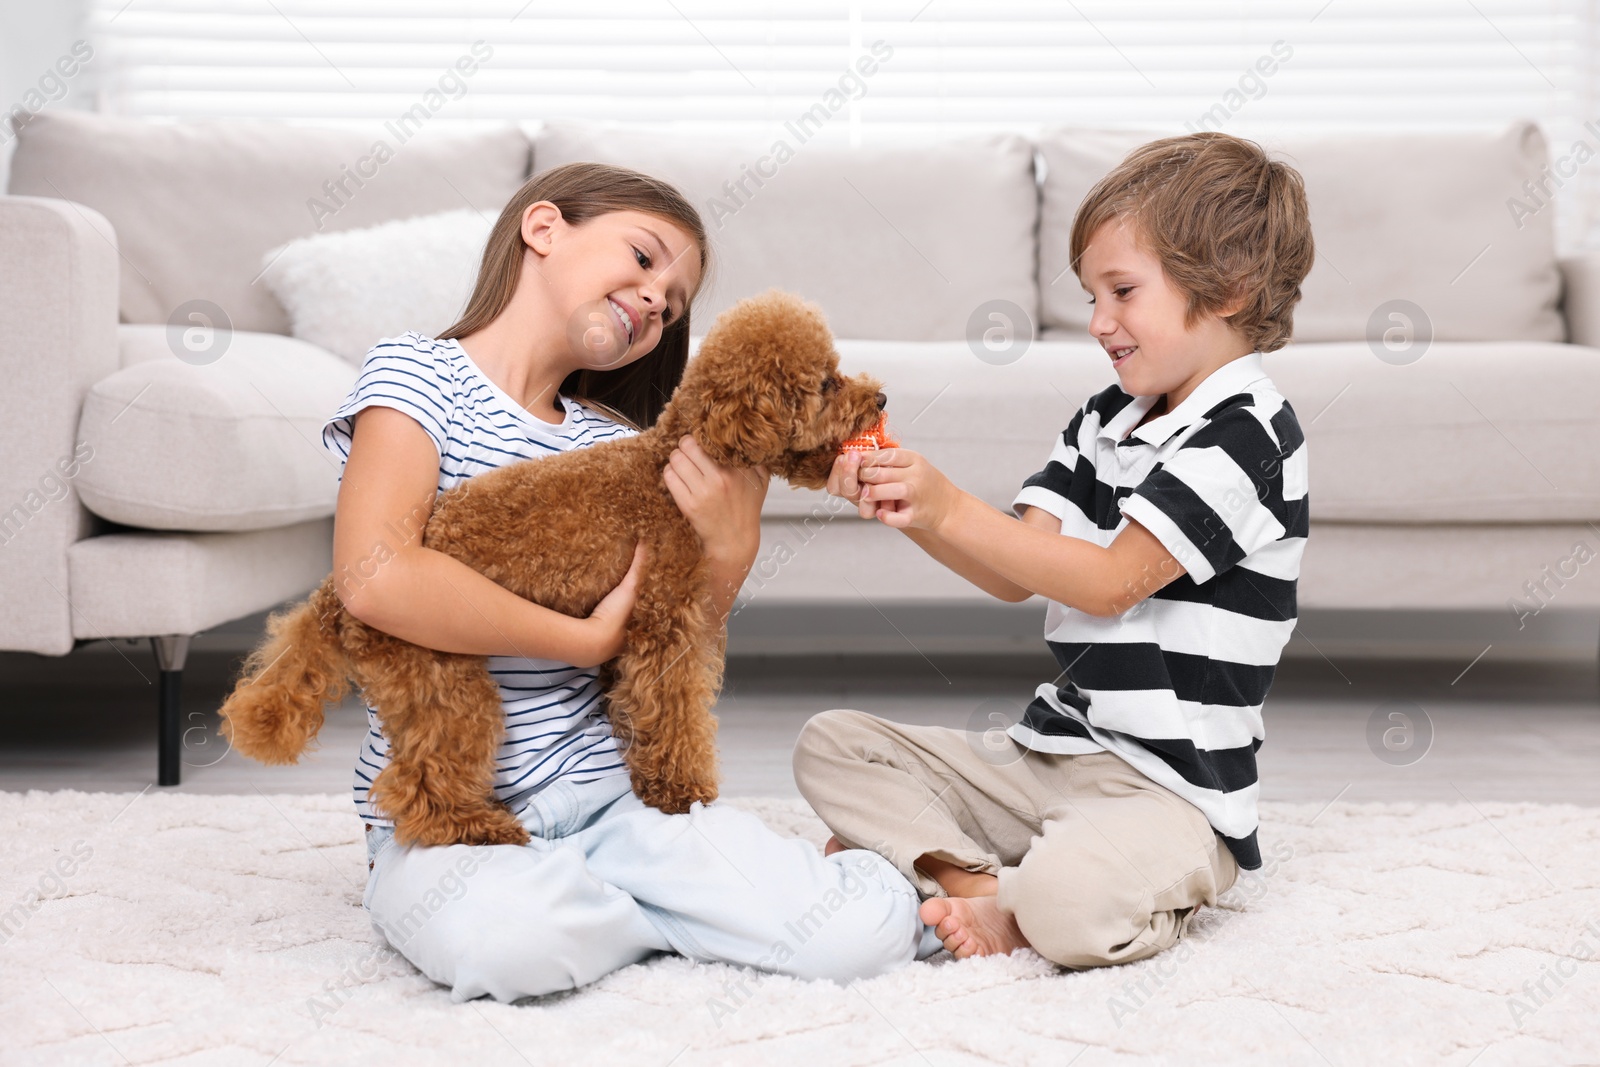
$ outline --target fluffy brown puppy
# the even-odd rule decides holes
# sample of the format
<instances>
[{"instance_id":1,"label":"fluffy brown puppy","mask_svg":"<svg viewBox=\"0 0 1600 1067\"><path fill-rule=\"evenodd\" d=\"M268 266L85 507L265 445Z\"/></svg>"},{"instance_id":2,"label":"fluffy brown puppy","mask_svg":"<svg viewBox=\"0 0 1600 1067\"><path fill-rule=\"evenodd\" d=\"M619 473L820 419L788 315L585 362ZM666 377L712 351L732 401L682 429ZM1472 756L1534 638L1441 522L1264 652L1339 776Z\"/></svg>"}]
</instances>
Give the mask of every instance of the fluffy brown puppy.
<instances>
[{"instance_id":1,"label":"fluffy brown puppy","mask_svg":"<svg viewBox=\"0 0 1600 1067\"><path fill-rule=\"evenodd\" d=\"M672 814L717 797L716 722L710 711L723 681L721 622L714 615L699 538L662 483L662 471L681 436L692 435L714 461L739 469L762 465L794 486L822 488L840 444L876 423L884 401L879 382L866 376L841 377L830 333L819 311L793 295L772 291L726 310L710 330L656 424L637 435L546 458L517 462L472 478L438 495L421 544L457 558L517 595L572 616L586 616L624 576L638 540L650 546L623 652L601 669L613 732L624 746L633 789L645 803ZM504 733L503 708L484 656L447 653L418 646L373 628L345 612L331 575L304 603L269 618L268 635L250 655L222 712L224 736L243 754L268 764L295 763L322 726L325 703L340 701L352 679L379 713L392 760L371 785L370 800L394 821L397 841L419 845L527 843L527 830L493 794L494 759Z\"/></svg>"}]
</instances>

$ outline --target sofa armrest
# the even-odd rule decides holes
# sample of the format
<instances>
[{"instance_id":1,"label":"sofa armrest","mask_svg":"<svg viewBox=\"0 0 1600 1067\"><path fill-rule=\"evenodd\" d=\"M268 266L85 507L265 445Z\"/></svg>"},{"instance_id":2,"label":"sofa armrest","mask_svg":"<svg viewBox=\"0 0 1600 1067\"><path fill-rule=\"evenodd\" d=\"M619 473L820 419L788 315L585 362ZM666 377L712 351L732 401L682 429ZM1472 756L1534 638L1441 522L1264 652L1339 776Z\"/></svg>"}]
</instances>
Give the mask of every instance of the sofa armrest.
<instances>
[{"instance_id":1,"label":"sofa armrest","mask_svg":"<svg viewBox=\"0 0 1600 1067\"><path fill-rule=\"evenodd\" d=\"M1571 343L1600 348L1600 251L1561 258L1559 263L1563 284L1562 309L1567 328L1567 340Z\"/></svg>"},{"instance_id":2,"label":"sofa armrest","mask_svg":"<svg viewBox=\"0 0 1600 1067\"><path fill-rule=\"evenodd\" d=\"M90 517L77 499L72 479L91 458L75 439L82 400L91 384L118 369L117 334L119 261L114 230L104 217L89 208L59 199L0 195L0 456L0 593L0 649L63 655L73 647L67 549L90 530Z\"/></svg>"}]
</instances>

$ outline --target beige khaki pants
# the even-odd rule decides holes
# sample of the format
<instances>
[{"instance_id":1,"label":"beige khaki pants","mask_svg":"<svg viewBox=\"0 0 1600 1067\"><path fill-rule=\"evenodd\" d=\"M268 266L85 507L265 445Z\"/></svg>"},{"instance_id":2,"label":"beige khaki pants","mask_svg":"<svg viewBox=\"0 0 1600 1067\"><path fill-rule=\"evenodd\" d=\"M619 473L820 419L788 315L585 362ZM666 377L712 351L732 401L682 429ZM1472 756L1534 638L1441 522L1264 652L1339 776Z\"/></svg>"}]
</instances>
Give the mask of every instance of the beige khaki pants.
<instances>
[{"instance_id":1,"label":"beige khaki pants","mask_svg":"<svg viewBox=\"0 0 1600 1067\"><path fill-rule=\"evenodd\" d=\"M998 877L998 905L1012 915L1036 951L1056 964L1078 968L1133 962L1173 946L1185 933L1198 906L1212 905L1238 878L1237 862L1198 809L1110 752L1066 756L1030 751L996 730L986 734L892 722L856 711L835 709L810 718L797 741L792 764L799 789L834 835L846 846L873 849L894 863L925 897L946 895L937 883L913 864L923 854Z\"/></svg>"}]
</instances>

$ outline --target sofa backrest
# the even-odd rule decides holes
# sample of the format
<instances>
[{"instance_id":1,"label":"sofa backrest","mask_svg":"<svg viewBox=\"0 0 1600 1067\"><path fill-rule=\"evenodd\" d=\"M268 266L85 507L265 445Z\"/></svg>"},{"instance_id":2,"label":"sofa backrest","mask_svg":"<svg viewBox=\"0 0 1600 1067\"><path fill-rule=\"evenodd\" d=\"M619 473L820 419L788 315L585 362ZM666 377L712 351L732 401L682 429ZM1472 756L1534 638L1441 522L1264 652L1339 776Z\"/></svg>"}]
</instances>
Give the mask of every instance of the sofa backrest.
<instances>
[{"instance_id":1,"label":"sofa backrest","mask_svg":"<svg viewBox=\"0 0 1600 1067\"><path fill-rule=\"evenodd\" d=\"M1050 338L1084 339L1089 307L1066 260L1071 221L1081 198L1149 132L1052 128L1035 140L1000 134L852 149L808 142L788 127L765 143L662 133L595 122L549 122L527 134L513 126L477 133L369 133L251 121L162 124L69 112L44 112L21 129L9 191L72 200L97 209L115 225L122 257L121 318L130 323L162 323L187 300L204 299L219 305L236 329L289 333L288 316L259 279L263 253L295 237L471 206L492 218L529 173L529 136L535 172L582 158L628 165L672 181L701 212L713 244L716 266L696 308L696 332L740 298L776 285L817 301L839 336L867 339L970 341L998 321L989 313L1015 304ZM1437 340L1565 340L1552 211L1528 191L1549 183L1545 139L1531 122L1498 131L1263 139L1266 148L1299 168L1307 184L1318 254L1295 316L1296 341L1361 340L1390 327L1384 309L1398 299L1418 306ZM1035 148L1044 170L1036 181Z\"/></svg>"},{"instance_id":2,"label":"sofa backrest","mask_svg":"<svg viewBox=\"0 0 1600 1067\"><path fill-rule=\"evenodd\" d=\"M374 225L392 219L470 206L494 216L525 179L530 164L527 137L513 125L486 132L445 134L412 125L386 124L379 138L362 131L300 127L265 121L208 121L166 124L63 111L46 111L35 116L19 130L8 190L14 194L62 198L97 209L114 225L121 257L120 317L126 323L164 323L185 302L204 299L220 307L234 329L289 333L289 318L259 279L264 253L298 236Z\"/></svg>"},{"instance_id":3,"label":"sofa backrest","mask_svg":"<svg viewBox=\"0 0 1600 1067\"><path fill-rule=\"evenodd\" d=\"M1426 316L1434 340L1565 340L1552 208L1538 209L1525 184L1546 181L1547 147L1539 127L1528 121L1497 132L1392 133L1260 139L1270 154L1295 166L1305 181L1317 254L1294 317L1295 341L1359 341L1391 328L1392 301L1407 300ZM1050 337L1084 338L1091 307L1068 263L1071 223L1080 201L1132 148L1153 138L1148 133L1055 129L1038 139L1046 170L1042 183L1040 267L1043 323Z\"/></svg>"},{"instance_id":4,"label":"sofa backrest","mask_svg":"<svg viewBox=\"0 0 1600 1067\"><path fill-rule=\"evenodd\" d=\"M1035 233L1037 198L1033 145L1017 135L1002 134L853 149L804 142L801 131L784 127L779 136L759 142L665 134L586 123L549 122L533 136L535 172L582 159L630 166L671 182L699 209L713 248L712 276L696 302L694 330L702 333L716 315L741 299L775 286L813 300L823 309L836 336L862 339L959 340L969 335L969 322L995 300L1007 301L1034 317L1037 305Z\"/></svg>"}]
</instances>

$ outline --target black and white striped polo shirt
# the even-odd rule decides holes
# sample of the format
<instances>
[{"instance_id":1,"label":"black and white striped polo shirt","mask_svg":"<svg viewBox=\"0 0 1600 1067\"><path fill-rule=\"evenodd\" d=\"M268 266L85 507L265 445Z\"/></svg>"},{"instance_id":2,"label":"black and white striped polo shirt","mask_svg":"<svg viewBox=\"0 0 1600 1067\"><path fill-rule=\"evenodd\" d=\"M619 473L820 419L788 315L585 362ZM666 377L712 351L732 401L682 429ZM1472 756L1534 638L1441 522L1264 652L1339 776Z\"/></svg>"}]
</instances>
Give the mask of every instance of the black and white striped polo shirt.
<instances>
[{"instance_id":1,"label":"black and white striped polo shirt","mask_svg":"<svg viewBox=\"0 0 1600 1067\"><path fill-rule=\"evenodd\" d=\"M1098 617L1051 601L1044 636L1064 672L1056 683L1043 684L1009 736L1026 747L1055 754L1111 750L1153 780L1195 804L1224 839L1243 870L1259 868L1257 754L1264 737L1262 709L1280 654L1296 623L1296 583L1308 532L1307 449L1295 413L1264 372L1260 353L1249 353L1218 368L1174 409L1137 427L1160 396L1131 396L1115 384L1089 399L1057 441L1043 470L1028 479L1012 505L1019 515L1031 504L1061 519L1061 533L1108 547L1130 518L1148 528L1186 572L1117 617Z\"/></svg>"},{"instance_id":2,"label":"black and white striped polo shirt","mask_svg":"<svg viewBox=\"0 0 1600 1067\"><path fill-rule=\"evenodd\" d=\"M411 332L379 342L369 352L350 394L323 426L322 443L342 468L349 456L354 415L368 406L387 406L406 413L420 424L439 450L438 491L443 492L467 478L518 460L542 457L631 434L635 431L566 396L559 397L566 413L561 425L542 422L492 382L455 340L436 340ZM506 734L496 755L494 789L496 797L518 813L532 795L558 777L580 782L628 773L611 732L597 670L544 659L489 656L486 665L499 689L505 716ZM368 822L389 825L391 820L367 802L371 782L389 761L389 746L381 731L380 709L367 705L368 731L354 766L353 795L358 814Z\"/></svg>"}]
</instances>

